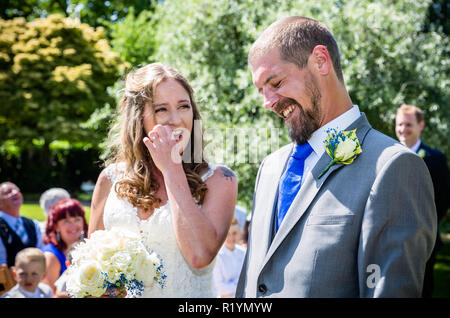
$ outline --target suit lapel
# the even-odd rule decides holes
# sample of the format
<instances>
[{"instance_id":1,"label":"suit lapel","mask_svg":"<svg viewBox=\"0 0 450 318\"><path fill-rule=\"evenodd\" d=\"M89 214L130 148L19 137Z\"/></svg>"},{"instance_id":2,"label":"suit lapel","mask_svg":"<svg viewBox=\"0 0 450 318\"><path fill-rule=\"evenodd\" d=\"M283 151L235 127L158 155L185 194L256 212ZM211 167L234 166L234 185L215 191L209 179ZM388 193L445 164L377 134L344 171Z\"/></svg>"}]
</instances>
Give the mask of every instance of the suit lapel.
<instances>
[{"instance_id":1,"label":"suit lapel","mask_svg":"<svg viewBox=\"0 0 450 318\"><path fill-rule=\"evenodd\" d=\"M329 176L345 165L341 164L334 164L319 180L318 177L327 166L331 159L327 153L325 152L321 157L312 170L306 175L301 188L292 203L282 223L271 244L264 260L264 264L269 260L275 251L304 214ZM344 130L351 130L356 128L356 134L364 152L363 142L367 133L371 128L371 127L363 113L357 120Z\"/></svg>"},{"instance_id":2,"label":"suit lapel","mask_svg":"<svg viewBox=\"0 0 450 318\"><path fill-rule=\"evenodd\" d=\"M275 213L276 201L278 193L278 184L285 167L287 160L293 149L293 144L278 154L276 159L269 161L272 163L265 163L264 169L262 170L258 186L258 196L254 204L258 207L258 211L255 211L252 216L252 229L257 229L257 232L263 234L257 236L251 235L252 245L259 247L252 249L252 258L256 261L255 264L260 264L261 266L272 239L272 229L273 213ZM265 166L269 164L272 166Z\"/></svg>"}]
</instances>

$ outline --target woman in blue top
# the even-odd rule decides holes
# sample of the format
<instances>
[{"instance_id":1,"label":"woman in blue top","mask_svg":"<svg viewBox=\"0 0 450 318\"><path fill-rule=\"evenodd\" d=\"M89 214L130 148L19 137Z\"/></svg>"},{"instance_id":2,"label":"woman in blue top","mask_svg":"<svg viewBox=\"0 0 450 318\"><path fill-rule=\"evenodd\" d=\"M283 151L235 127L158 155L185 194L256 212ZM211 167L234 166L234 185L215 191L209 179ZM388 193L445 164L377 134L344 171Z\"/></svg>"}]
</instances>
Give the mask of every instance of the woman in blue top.
<instances>
[{"instance_id":1,"label":"woman in blue top","mask_svg":"<svg viewBox=\"0 0 450 318\"><path fill-rule=\"evenodd\" d=\"M84 237L84 233L87 233L88 227L85 218L84 210L81 204L75 199L67 199L59 202L51 209L47 219L46 231L44 239L44 244L46 244L43 249L46 260L47 270L42 282L47 284L53 289L53 293L56 294L55 281L59 278L66 268L66 253L71 246Z\"/></svg>"}]
</instances>

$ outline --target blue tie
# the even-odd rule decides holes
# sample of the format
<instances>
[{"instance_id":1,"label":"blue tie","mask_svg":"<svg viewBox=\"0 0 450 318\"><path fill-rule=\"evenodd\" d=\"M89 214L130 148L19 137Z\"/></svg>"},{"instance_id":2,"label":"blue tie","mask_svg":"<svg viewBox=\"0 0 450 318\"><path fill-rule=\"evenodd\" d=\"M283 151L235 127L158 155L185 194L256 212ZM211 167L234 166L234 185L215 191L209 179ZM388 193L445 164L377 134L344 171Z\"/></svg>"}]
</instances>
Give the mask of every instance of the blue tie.
<instances>
[{"instance_id":1,"label":"blue tie","mask_svg":"<svg viewBox=\"0 0 450 318\"><path fill-rule=\"evenodd\" d=\"M288 160L287 167L280 180L279 187L277 218L277 232L291 204L298 192L301 186L304 169L304 163L306 158L310 155L313 150L311 146L307 142L300 145L296 145L293 152Z\"/></svg>"},{"instance_id":2,"label":"blue tie","mask_svg":"<svg viewBox=\"0 0 450 318\"><path fill-rule=\"evenodd\" d=\"M16 222L15 226L15 230L16 234L20 237L21 241L25 244L27 244L28 240L28 236L24 227L22 219L19 217Z\"/></svg>"}]
</instances>

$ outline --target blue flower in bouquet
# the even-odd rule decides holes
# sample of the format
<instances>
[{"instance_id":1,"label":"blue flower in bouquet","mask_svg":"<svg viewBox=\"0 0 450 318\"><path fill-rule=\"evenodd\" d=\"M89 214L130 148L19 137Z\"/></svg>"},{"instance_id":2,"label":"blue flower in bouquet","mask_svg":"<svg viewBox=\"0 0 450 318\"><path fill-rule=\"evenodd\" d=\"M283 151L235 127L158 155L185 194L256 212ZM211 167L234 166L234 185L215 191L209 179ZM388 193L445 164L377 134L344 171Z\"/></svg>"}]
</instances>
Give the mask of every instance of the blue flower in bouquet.
<instances>
[{"instance_id":1,"label":"blue flower in bouquet","mask_svg":"<svg viewBox=\"0 0 450 318\"><path fill-rule=\"evenodd\" d=\"M114 296L120 298L124 295L125 289L128 295L128 292L132 297L141 296L144 290L144 286L142 282L138 280L134 279L131 280L127 279L125 275L121 273L120 279L113 282L108 278L106 274L104 274L103 288L105 288L105 294L110 296ZM118 294L114 293L118 290Z\"/></svg>"}]
</instances>

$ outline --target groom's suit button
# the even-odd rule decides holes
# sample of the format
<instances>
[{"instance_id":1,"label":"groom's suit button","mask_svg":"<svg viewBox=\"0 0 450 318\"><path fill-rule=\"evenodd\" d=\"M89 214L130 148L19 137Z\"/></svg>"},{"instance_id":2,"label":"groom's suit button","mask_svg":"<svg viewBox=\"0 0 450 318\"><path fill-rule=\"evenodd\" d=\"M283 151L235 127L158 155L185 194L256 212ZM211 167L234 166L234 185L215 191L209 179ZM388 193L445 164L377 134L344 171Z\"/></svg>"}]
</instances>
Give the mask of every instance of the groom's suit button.
<instances>
[{"instance_id":1,"label":"groom's suit button","mask_svg":"<svg viewBox=\"0 0 450 318\"><path fill-rule=\"evenodd\" d=\"M261 284L258 286L258 290L262 293L263 293L263 294L267 292L267 288L265 284Z\"/></svg>"}]
</instances>

